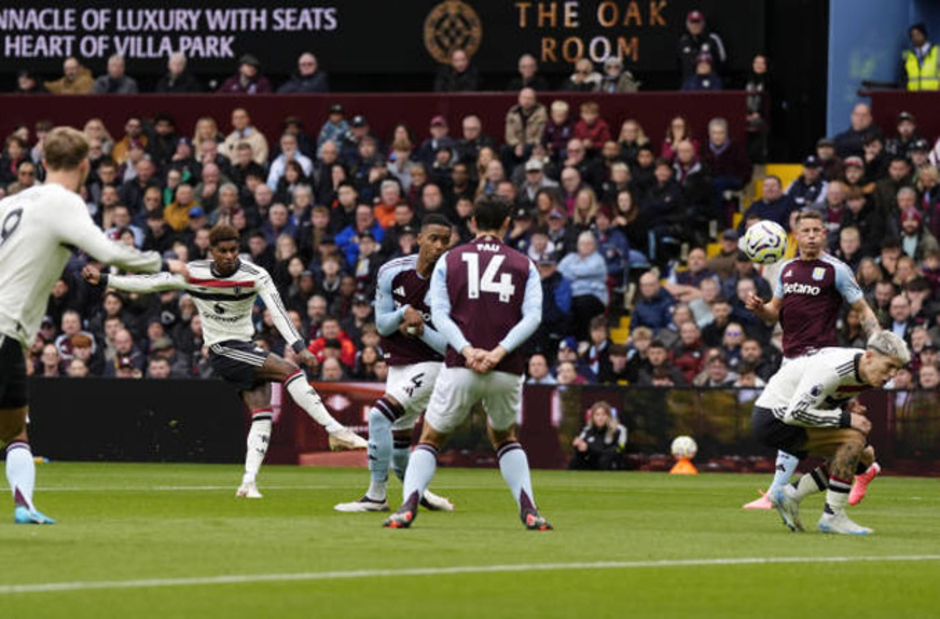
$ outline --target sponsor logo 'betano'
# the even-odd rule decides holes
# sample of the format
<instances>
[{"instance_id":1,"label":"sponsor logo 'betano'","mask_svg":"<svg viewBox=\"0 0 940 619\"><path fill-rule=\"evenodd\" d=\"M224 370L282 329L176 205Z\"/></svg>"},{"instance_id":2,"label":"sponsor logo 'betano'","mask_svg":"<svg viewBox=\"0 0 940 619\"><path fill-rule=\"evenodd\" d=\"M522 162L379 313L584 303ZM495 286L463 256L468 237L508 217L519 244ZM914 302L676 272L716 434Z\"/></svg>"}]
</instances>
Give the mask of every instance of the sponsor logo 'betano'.
<instances>
[{"instance_id":1,"label":"sponsor logo 'betano'","mask_svg":"<svg viewBox=\"0 0 940 619\"><path fill-rule=\"evenodd\" d=\"M821 288L817 286L813 286L801 283L789 283L784 285L783 290L785 295L788 294L795 294L817 296L821 293Z\"/></svg>"}]
</instances>

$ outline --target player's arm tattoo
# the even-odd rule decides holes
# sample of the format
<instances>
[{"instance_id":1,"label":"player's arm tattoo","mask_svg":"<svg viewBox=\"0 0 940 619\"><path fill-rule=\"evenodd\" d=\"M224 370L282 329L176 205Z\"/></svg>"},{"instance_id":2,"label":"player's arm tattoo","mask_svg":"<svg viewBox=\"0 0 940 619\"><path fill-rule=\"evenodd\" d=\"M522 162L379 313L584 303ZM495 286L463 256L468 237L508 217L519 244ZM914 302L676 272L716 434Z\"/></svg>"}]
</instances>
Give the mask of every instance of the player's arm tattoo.
<instances>
[{"instance_id":1,"label":"player's arm tattoo","mask_svg":"<svg viewBox=\"0 0 940 619\"><path fill-rule=\"evenodd\" d=\"M881 330L881 326L871 307L862 298L852 306L860 316L860 324L865 334L870 336Z\"/></svg>"}]
</instances>

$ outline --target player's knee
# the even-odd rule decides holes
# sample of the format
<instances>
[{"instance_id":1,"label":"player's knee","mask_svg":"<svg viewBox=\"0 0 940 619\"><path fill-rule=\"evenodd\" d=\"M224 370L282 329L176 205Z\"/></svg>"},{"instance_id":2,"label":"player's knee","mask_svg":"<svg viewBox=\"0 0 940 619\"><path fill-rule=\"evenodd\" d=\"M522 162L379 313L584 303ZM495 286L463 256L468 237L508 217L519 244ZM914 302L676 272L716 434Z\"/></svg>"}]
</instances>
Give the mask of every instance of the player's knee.
<instances>
[{"instance_id":1,"label":"player's knee","mask_svg":"<svg viewBox=\"0 0 940 619\"><path fill-rule=\"evenodd\" d=\"M387 423L391 424L404 415L404 409L394 399L384 396L375 402L374 406L369 410L369 420L371 424L374 418L376 423L381 424Z\"/></svg>"},{"instance_id":2,"label":"player's knee","mask_svg":"<svg viewBox=\"0 0 940 619\"><path fill-rule=\"evenodd\" d=\"M26 412L18 410L6 411L0 412L0 442L8 443L23 436L26 430Z\"/></svg>"},{"instance_id":3,"label":"player's knee","mask_svg":"<svg viewBox=\"0 0 940 619\"><path fill-rule=\"evenodd\" d=\"M875 461L876 457L876 453L872 445L867 445L862 451L859 459L867 465L869 465Z\"/></svg>"}]
</instances>

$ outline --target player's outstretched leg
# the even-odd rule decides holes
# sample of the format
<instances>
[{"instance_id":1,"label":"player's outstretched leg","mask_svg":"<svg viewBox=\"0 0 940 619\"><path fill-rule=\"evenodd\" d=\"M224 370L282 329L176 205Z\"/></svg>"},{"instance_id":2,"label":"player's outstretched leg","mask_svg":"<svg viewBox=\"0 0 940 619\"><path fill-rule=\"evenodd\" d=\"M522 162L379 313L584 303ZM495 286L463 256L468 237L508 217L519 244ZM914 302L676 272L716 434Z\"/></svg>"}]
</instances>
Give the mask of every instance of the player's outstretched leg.
<instances>
[{"instance_id":1,"label":"player's outstretched leg","mask_svg":"<svg viewBox=\"0 0 940 619\"><path fill-rule=\"evenodd\" d=\"M409 528L416 517L420 500L434 476L436 469L437 459L439 451L436 445L428 442L421 442L416 447L411 456L405 475L403 486L403 505L382 524L387 528Z\"/></svg>"},{"instance_id":2,"label":"player's outstretched leg","mask_svg":"<svg viewBox=\"0 0 940 619\"><path fill-rule=\"evenodd\" d=\"M298 405L302 408L318 423L324 427L330 436L329 441L332 449L366 449L368 445L367 441L336 421L328 412L315 390L311 387L302 371L294 366L293 371L283 379L284 387Z\"/></svg>"},{"instance_id":3,"label":"player's outstretched leg","mask_svg":"<svg viewBox=\"0 0 940 619\"><path fill-rule=\"evenodd\" d=\"M236 493L236 497L243 498L259 499L263 497L257 487L256 478L267 452L272 431L273 421L273 412L270 406L253 410L252 421L246 443L246 450L245 471L241 484Z\"/></svg>"},{"instance_id":4,"label":"player's outstretched leg","mask_svg":"<svg viewBox=\"0 0 940 619\"><path fill-rule=\"evenodd\" d=\"M743 509L773 509L775 506L770 498L770 496L788 485L799 463L800 459L782 450L777 453L774 478L771 486L766 493L762 493L759 498L743 505Z\"/></svg>"},{"instance_id":5,"label":"player's outstretched leg","mask_svg":"<svg viewBox=\"0 0 940 619\"><path fill-rule=\"evenodd\" d=\"M535 506L527 457L520 443L512 438L499 445L497 452L501 473L519 507L520 518L527 529L543 531L553 529L552 525L544 518L540 516Z\"/></svg>"},{"instance_id":6,"label":"player's outstretched leg","mask_svg":"<svg viewBox=\"0 0 940 619\"><path fill-rule=\"evenodd\" d=\"M853 485L849 494L848 505L853 506L859 504L864 498L867 492L868 486L873 479L879 475L881 471L881 467L875 460L874 450L871 446L867 446L860 456Z\"/></svg>"}]
</instances>

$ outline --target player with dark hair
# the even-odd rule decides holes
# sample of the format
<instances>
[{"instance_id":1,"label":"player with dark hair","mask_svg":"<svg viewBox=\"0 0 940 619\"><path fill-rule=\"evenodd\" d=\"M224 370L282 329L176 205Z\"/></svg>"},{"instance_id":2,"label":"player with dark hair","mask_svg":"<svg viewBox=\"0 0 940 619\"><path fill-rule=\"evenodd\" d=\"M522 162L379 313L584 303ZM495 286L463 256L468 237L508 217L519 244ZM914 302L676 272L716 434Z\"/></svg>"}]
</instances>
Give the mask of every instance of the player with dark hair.
<instances>
[{"instance_id":1,"label":"player with dark hair","mask_svg":"<svg viewBox=\"0 0 940 619\"><path fill-rule=\"evenodd\" d=\"M404 478L410 452L412 431L420 414L427 406L442 365L447 342L431 323L428 297L432 272L437 261L449 247L453 227L446 217L433 213L424 217L417 239L419 252L387 262L378 272L375 304L376 326L382 338L381 347L389 367L385 393L368 412L369 444L368 449L371 483L365 495L357 501L338 504L333 508L342 512L388 511L387 486L390 465L400 480ZM427 509L453 511L453 506L449 501L426 490L420 501Z\"/></svg>"},{"instance_id":2,"label":"player with dark hair","mask_svg":"<svg viewBox=\"0 0 940 619\"><path fill-rule=\"evenodd\" d=\"M20 524L53 524L53 520L36 510L33 501L35 466L27 434L28 399L24 351L35 341L53 284L60 276L72 252L77 248L99 260L125 269L152 272L161 270L161 258L154 252L144 253L109 240L90 218L86 204L77 193L84 185L90 169L88 141L80 131L59 126L47 133L44 143L44 165L48 172L45 185L30 188L0 202L0 318L0 443L6 443L6 474L13 494L15 507L14 520ZM182 263L171 261L167 265L174 270L186 271Z\"/></svg>"},{"instance_id":3,"label":"player with dark hair","mask_svg":"<svg viewBox=\"0 0 940 619\"><path fill-rule=\"evenodd\" d=\"M472 407L482 401L488 420L488 435L498 454L500 470L516 501L523 524L530 530L548 530L552 527L536 510L526 454L517 439L514 426L520 407L525 364L522 346L538 327L541 319L542 293L539 274L532 260L502 243L510 223L510 204L497 195L485 195L477 199L474 208L475 240L452 249L438 260L431 279L431 317L434 325L447 341L445 361L434 387L425 417L420 441L409 459L404 481L403 504L383 525L389 528L408 528L414 521L420 500L435 473L438 453L448 437L465 419Z\"/></svg>"},{"instance_id":4,"label":"player with dark hair","mask_svg":"<svg viewBox=\"0 0 940 619\"><path fill-rule=\"evenodd\" d=\"M843 300L860 315L862 328L869 336L881 330L875 313L868 305L851 269L843 262L825 252L827 233L821 214L814 210L806 210L797 215L796 235L799 251L798 257L785 262L780 266L772 299L766 303L753 292L746 301L746 307L767 323L780 322L783 332L784 366L791 360L812 354L824 348L837 346L836 324L842 309ZM752 509L769 509L773 507L769 497L776 491L788 484L799 463L799 458L782 450L777 453L775 476L772 485L764 496L743 506ZM870 468L858 476L865 481L859 487L862 497L869 481L880 472L880 466L874 462ZM861 500L858 496L853 504Z\"/></svg>"},{"instance_id":5,"label":"player with dark hair","mask_svg":"<svg viewBox=\"0 0 940 619\"><path fill-rule=\"evenodd\" d=\"M294 401L330 433L330 443L334 448L365 449L366 441L337 422L329 413L297 364L255 346L253 340L255 333L251 317L256 298L261 296L278 331L304 364L315 365L316 360L292 324L271 277L265 269L241 261L239 257L239 233L233 226L219 224L212 229L209 236L211 259L189 262L187 277L163 273L151 276L127 276L102 274L90 265L83 270L84 279L94 285L104 285L129 292L148 293L170 290L186 290L193 299L202 321L205 343L209 350L209 361L215 373L236 387L246 405L252 412L252 423L247 440L246 471L236 496L261 499L255 480L267 450L271 434L273 414L270 404L270 382L281 382Z\"/></svg>"},{"instance_id":6,"label":"player with dark hair","mask_svg":"<svg viewBox=\"0 0 940 619\"><path fill-rule=\"evenodd\" d=\"M796 482L774 490L770 497L787 527L794 531L804 530L799 513L800 500L811 494L827 490L825 510L817 525L823 533L866 535L873 531L850 520L845 511L853 475L860 462L871 466L874 452L866 448L866 437L872 425L864 415L865 409L854 398L867 387L881 388L902 367L910 362L911 355L905 342L891 331L880 331L869 338L866 350L850 348L826 348L815 354L803 356L785 365L772 378L755 404L751 422L756 438L765 445L786 451L800 458L812 455L829 459L829 463L803 476Z\"/></svg>"}]
</instances>

